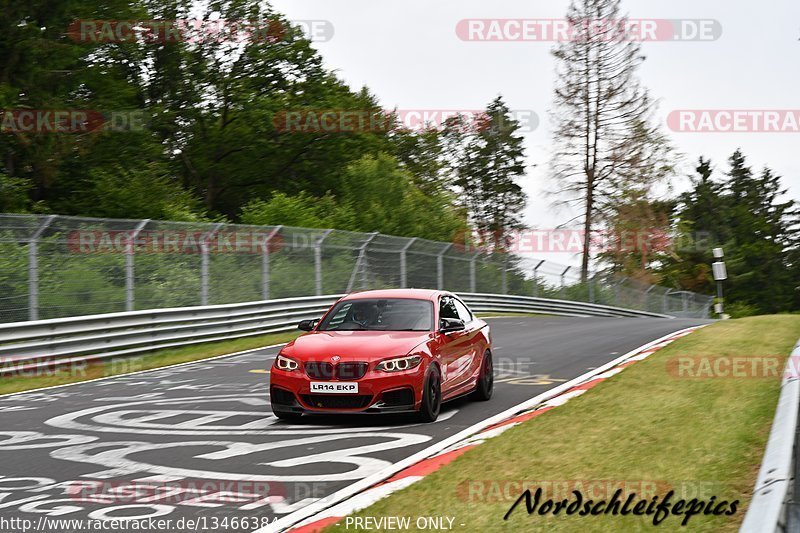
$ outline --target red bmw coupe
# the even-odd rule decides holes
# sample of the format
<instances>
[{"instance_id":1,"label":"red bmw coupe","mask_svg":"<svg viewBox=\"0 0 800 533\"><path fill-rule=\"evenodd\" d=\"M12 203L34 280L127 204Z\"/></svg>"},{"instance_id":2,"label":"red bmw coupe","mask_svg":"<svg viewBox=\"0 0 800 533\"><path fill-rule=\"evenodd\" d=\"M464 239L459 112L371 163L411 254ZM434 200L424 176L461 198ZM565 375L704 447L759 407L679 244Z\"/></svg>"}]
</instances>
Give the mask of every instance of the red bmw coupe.
<instances>
[{"instance_id":1,"label":"red bmw coupe","mask_svg":"<svg viewBox=\"0 0 800 533\"><path fill-rule=\"evenodd\" d=\"M270 395L273 414L282 419L295 420L305 413L383 413L416 412L421 420L431 422L438 417L442 402L469 394L477 400L489 400L493 390L493 369L489 325L473 314L457 296L443 291L412 289L395 289L354 293L344 297L334 304L320 320L303 320L297 327L307 332L281 349L273 364L270 375Z\"/></svg>"}]
</instances>

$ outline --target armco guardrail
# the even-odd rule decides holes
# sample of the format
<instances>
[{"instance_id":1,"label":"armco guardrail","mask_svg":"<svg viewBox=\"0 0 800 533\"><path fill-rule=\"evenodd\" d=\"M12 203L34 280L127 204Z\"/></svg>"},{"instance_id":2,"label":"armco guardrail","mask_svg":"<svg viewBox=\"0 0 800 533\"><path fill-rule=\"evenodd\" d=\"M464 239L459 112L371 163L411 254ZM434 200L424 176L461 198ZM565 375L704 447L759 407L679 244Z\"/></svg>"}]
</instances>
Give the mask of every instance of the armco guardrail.
<instances>
[{"instance_id":1,"label":"armco guardrail","mask_svg":"<svg viewBox=\"0 0 800 533\"><path fill-rule=\"evenodd\" d=\"M797 443L798 416L800 407L800 378L793 363L800 355L800 340L794 348L788 361L784 373L778 405L751 501L739 533L768 533L800 530L800 524L789 516L789 504L796 499L794 478Z\"/></svg>"},{"instance_id":2,"label":"armco guardrail","mask_svg":"<svg viewBox=\"0 0 800 533\"><path fill-rule=\"evenodd\" d=\"M673 318L668 315L594 304L556 299L488 294L464 293L458 293L475 312L518 312L525 313L529 312L568 316L646 317Z\"/></svg>"},{"instance_id":3,"label":"armco guardrail","mask_svg":"<svg viewBox=\"0 0 800 533\"><path fill-rule=\"evenodd\" d=\"M290 330L301 320L318 317L342 295L280 299L246 303L126 312L0 324L0 375L51 366L136 354L155 350ZM462 293L464 300L477 312L531 312L573 316L652 317L668 317L657 314L579 302L488 294Z\"/></svg>"},{"instance_id":4,"label":"armco guardrail","mask_svg":"<svg viewBox=\"0 0 800 533\"><path fill-rule=\"evenodd\" d=\"M301 320L319 317L341 295L318 296L233 304L126 312L12 323L0 325L0 360L4 363L0 368L0 375L60 364L67 364L141 353L155 350L290 330Z\"/></svg>"}]
</instances>

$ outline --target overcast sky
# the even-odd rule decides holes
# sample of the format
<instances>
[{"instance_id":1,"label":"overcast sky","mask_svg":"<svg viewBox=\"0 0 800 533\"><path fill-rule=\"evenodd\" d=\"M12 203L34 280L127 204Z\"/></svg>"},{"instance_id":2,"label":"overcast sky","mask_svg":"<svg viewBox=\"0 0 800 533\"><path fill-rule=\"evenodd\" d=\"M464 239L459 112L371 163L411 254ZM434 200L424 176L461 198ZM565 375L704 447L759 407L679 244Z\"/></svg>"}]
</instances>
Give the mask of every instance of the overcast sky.
<instances>
[{"instance_id":1,"label":"overcast sky","mask_svg":"<svg viewBox=\"0 0 800 533\"><path fill-rule=\"evenodd\" d=\"M367 85L385 108L416 109L481 109L497 95L502 95L511 109L534 110L541 119L538 128L525 135L529 170L522 184L530 198L524 220L532 227L551 228L572 218L570 214L553 210L542 192L554 188L547 180L547 164L550 154L551 133L548 117L555 81L551 42L472 42L461 40L455 30L461 19L557 19L565 16L569 0L273 0L272 5L292 19L330 21L336 33L329 41L315 43L328 66L355 89ZM749 0L623 0L623 11L633 19L713 19L720 23L723 33L714 41L650 42L642 44L647 59L639 72L642 82L660 102L658 115L679 151L685 154L684 164L689 169L700 154L710 157L720 171L727 169L726 158L739 146L756 170L767 164L783 177L791 197L800 200L800 133L694 133L670 132L665 124L669 111L681 109L800 109L800 0L753 2ZM685 190L688 180L684 177L673 181L676 190Z\"/></svg>"}]
</instances>

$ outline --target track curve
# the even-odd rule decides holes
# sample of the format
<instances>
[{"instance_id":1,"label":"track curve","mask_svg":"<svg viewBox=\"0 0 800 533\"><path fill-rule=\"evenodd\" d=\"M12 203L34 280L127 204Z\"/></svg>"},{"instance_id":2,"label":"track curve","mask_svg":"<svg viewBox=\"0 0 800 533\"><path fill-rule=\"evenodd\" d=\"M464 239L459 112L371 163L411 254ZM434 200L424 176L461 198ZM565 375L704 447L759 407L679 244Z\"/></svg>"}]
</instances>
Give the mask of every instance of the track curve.
<instances>
[{"instance_id":1,"label":"track curve","mask_svg":"<svg viewBox=\"0 0 800 533\"><path fill-rule=\"evenodd\" d=\"M544 316L489 318L494 340L495 392L491 402L456 401L445 405L437 423L418 425L405 416L375 416L309 417L294 425L278 421L269 411L267 371L279 348L270 349L74 385L0 397L0 513L8 519L53 520L151 517L170 520L174 529L182 518L186 529L251 532L476 423L603 364L647 342L685 327L710 322L706 320L670 319L573 318ZM81 523L59 523L60 531L82 531ZM194 528L186 528L188 519L196 520Z\"/></svg>"}]
</instances>

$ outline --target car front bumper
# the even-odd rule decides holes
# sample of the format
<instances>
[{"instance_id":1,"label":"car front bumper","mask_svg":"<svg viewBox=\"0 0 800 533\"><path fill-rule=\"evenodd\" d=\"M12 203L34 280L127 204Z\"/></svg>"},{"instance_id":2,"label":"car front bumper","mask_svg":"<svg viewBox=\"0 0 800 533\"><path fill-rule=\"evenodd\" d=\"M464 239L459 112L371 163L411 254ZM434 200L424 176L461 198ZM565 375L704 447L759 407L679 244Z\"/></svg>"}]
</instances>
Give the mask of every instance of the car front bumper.
<instances>
[{"instance_id":1,"label":"car front bumper","mask_svg":"<svg viewBox=\"0 0 800 533\"><path fill-rule=\"evenodd\" d=\"M312 379L301 371L288 372L273 368L270 374L270 395L273 408L278 408L282 411L296 413L344 414L365 413L369 414L414 412L418 410L421 402L424 374L423 364L410 371L391 373L368 371L362 378L352 381L358 383L358 394L331 394L311 393L310 386L312 381L319 382L324 380Z\"/></svg>"}]
</instances>

